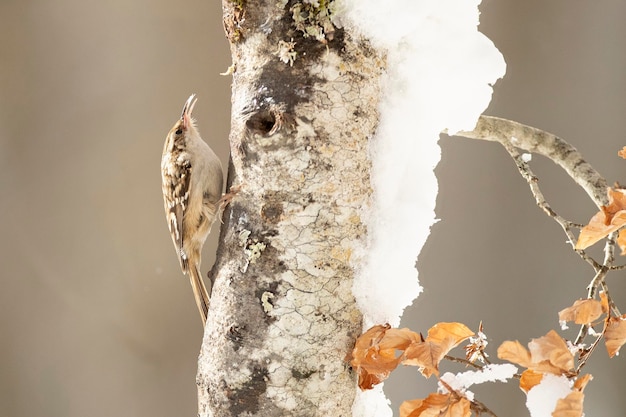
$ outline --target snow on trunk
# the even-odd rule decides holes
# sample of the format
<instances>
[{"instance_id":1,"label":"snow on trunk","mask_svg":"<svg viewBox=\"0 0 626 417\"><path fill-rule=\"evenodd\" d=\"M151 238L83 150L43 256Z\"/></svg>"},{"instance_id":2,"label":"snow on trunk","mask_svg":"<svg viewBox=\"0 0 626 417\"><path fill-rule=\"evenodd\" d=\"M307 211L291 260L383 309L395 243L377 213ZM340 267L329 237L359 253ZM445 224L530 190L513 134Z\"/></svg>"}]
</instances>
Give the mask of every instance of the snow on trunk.
<instances>
[{"instance_id":1,"label":"snow on trunk","mask_svg":"<svg viewBox=\"0 0 626 417\"><path fill-rule=\"evenodd\" d=\"M386 53L388 67L384 77L380 111L380 124L372 143L372 167L373 203L367 224L369 235L369 248L355 280L353 291L364 317L364 326L387 323L398 326L402 312L422 292L417 277L416 260L435 221L435 205L438 188L433 169L440 160L439 133L445 129L454 132L473 129L479 117L491 100L492 86L505 72L505 61L491 41L478 31L480 0L399 0L383 2L372 0L346 0L345 20L352 24L380 50ZM354 416L375 416L392 415L381 389L367 392L358 392L354 408Z\"/></svg>"}]
</instances>

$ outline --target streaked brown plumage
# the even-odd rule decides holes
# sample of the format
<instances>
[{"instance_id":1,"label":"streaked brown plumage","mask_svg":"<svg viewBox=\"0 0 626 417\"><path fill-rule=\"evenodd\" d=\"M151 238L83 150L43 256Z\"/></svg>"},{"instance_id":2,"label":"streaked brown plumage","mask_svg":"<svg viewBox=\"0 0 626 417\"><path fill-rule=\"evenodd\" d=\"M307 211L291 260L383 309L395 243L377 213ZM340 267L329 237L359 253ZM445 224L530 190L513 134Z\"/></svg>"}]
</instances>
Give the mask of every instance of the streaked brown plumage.
<instances>
[{"instance_id":1,"label":"streaked brown plumage","mask_svg":"<svg viewBox=\"0 0 626 417\"><path fill-rule=\"evenodd\" d=\"M222 193L223 173L221 162L205 141L201 138L192 115L193 108L196 102L195 94L192 94L184 105L181 117L168 133L165 143L161 162L163 195L167 222L183 273L189 275L194 295L201 317L203 325L206 321L209 304L209 296L211 288L207 289L200 273L201 255L202 248L217 214L219 201Z\"/></svg>"}]
</instances>

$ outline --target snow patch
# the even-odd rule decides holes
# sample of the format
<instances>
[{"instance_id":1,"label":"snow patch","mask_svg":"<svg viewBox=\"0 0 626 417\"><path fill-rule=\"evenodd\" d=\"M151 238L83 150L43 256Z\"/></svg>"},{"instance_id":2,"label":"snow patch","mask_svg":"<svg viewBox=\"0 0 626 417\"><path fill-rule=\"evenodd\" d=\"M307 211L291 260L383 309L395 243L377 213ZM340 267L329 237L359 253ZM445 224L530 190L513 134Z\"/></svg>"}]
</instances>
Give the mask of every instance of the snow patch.
<instances>
[{"instance_id":1,"label":"snow patch","mask_svg":"<svg viewBox=\"0 0 626 417\"><path fill-rule=\"evenodd\" d=\"M476 371L468 371L455 374L448 372L441 376L441 380L445 383L452 389L458 392L463 393L468 400L473 401L474 397L474 393L466 390L473 385L488 382L504 382L513 377L518 370L513 364L494 364L485 366L483 369ZM439 392L447 393L448 389L440 382L439 387Z\"/></svg>"},{"instance_id":2,"label":"snow patch","mask_svg":"<svg viewBox=\"0 0 626 417\"><path fill-rule=\"evenodd\" d=\"M527 397L526 405L530 413L531 417L551 417L558 400L568 395L571 391L572 383L564 376L559 376L551 374L544 374L540 383L529 390Z\"/></svg>"},{"instance_id":3,"label":"snow patch","mask_svg":"<svg viewBox=\"0 0 626 417\"><path fill-rule=\"evenodd\" d=\"M368 222L369 250L355 280L353 292L364 317L364 329L387 322L396 327L404 310L418 296L422 289L417 278L416 260L436 220L434 212L438 186L433 170L440 160L439 135L445 129L452 133L462 130L472 130L478 118L488 105L492 95L492 84L505 74L505 64L502 56L490 40L478 31L480 0L344 0L337 10L343 11L337 18L346 28L355 28L376 47L387 52L387 73L382 81L384 93L381 103L379 129L371 141L373 201ZM354 416L380 416L387 403L381 391L379 395L358 393ZM378 397L377 411L358 405L362 399Z\"/></svg>"},{"instance_id":4,"label":"snow patch","mask_svg":"<svg viewBox=\"0 0 626 417\"><path fill-rule=\"evenodd\" d=\"M344 0L342 22L355 27L377 47L387 51L388 72L382 81L384 93L381 104L381 120L377 133L371 142L373 201L368 224L371 241L365 264L357 277L353 290L365 319L364 328L387 322L394 326L398 326L403 310L421 293L415 263L435 221L434 211L438 185L433 170L440 160L439 133L446 128L451 132L473 129L478 118L490 102L493 83L505 73L505 64L501 55L490 40L477 30L480 0L390 0L382 3L376 0Z\"/></svg>"}]
</instances>

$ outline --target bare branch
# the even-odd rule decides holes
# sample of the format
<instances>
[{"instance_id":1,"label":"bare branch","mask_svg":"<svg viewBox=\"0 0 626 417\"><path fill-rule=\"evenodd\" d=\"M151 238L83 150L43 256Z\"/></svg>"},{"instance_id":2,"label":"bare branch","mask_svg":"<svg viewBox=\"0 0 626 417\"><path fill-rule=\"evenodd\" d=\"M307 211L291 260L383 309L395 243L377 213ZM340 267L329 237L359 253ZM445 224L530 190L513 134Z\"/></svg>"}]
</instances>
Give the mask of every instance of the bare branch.
<instances>
[{"instance_id":1,"label":"bare branch","mask_svg":"<svg viewBox=\"0 0 626 417\"><path fill-rule=\"evenodd\" d=\"M572 146L558 137L542 130L505 119L489 116L481 116L474 130L458 132L455 136L484 140L495 141L522 149L527 152L536 153L548 158L563 168L574 181L584 189L598 207L608 204L608 200L606 192L608 186L606 181L590 164L585 161L580 153Z\"/></svg>"}]
</instances>

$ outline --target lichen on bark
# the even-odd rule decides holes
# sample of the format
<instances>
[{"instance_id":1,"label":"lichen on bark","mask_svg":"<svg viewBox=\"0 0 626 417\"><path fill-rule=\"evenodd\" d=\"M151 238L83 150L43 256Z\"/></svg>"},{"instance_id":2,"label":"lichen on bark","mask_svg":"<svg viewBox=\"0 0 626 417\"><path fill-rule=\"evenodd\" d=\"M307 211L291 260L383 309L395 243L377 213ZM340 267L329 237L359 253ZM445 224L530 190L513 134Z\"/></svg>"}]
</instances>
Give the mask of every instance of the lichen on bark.
<instances>
[{"instance_id":1,"label":"lichen on bark","mask_svg":"<svg viewBox=\"0 0 626 417\"><path fill-rule=\"evenodd\" d=\"M367 229L363 222L371 197L368 143L378 124L379 78L384 70L385 58L348 28L333 27L332 36L311 36L297 27L293 11L298 2L246 1L242 5L224 0L225 26L230 39L233 64L230 183L241 187L225 214L217 260L212 273L214 288L200 357L198 379L200 416L349 416L355 389L353 374L344 360L361 330L361 316L352 297L352 280L367 243ZM291 64L282 60L277 52L280 42L292 42L295 58ZM227 28L238 28L235 37Z\"/></svg>"}]
</instances>

